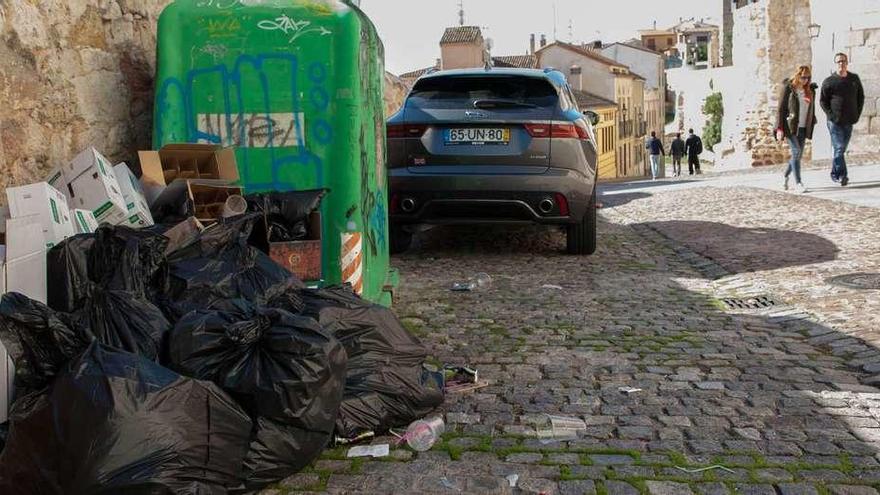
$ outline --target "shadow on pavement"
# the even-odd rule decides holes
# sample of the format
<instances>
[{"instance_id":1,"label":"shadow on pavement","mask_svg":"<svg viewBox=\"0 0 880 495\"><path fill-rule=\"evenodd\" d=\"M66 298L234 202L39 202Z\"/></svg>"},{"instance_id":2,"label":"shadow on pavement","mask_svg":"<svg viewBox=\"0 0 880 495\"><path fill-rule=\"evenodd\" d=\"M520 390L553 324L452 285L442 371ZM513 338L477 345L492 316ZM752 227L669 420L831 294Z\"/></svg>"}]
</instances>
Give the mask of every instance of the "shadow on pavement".
<instances>
[{"instance_id":1,"label":"shadow on pavement","mask_svg":"<svg viewBox=\"0 0 880 495\"><path fill-rule=\"evenodd\" d=\"M827 484L879 486L880 464L875 457L880 449L880 392L860 383L866 375L850 367L847 357L863 350L863 343L797 315L782 316L724 311L690 261L665 249L676 244L655 236L645 237L627 227L601 222L598 254L581 260L559 254L565 237L555 233L461 231L435 230L413 251L396 260L404 279L397 312L418 315L422 337L442 362L474 366L491 384L474 395L450 395L442 410L458 414L443 444L416 458L406 470L387 462L365 461L361 489L393 489L400 493L516 493L503 477L516 474L525 493L635 493L651 479L672 485L651 487L666 493L825 493ZM742 244L740 271L832 260L837 248L821 238L776 230L737 229L708 222L660 222L661 230L704 228L714 243ZM535 439L536 424L544 413L584 418L588 426L576 440L545 444ZM468 294L448 291L452 281L478 271L490 272L494 281L488 290ZM497 245L521 245L520 250L498 257ZM546 283L557 284L562 290L547 289ZM621 387L636 387L636 392L621 392ZM721 464L727 469L702 469Z\"/></svg>"},{"instance_id":2,"label":"shadow on pavement","mask_svg":"<svg viewBox=\"0 0 880 495\"><path fill-rule=\"evenodd\" d=\"M691 221L661 221L642 224L660 233L666 237L682 243L698 253L717 262L732 274L767 270L836 260L839 250L834 243L820 236L803 232L762 228L740 228L717 222Z\"/></svg>"},{"instance_id":3,"label":"shadow on pavement","mask_svg":"<svg viewBox=\"0 0 880 495\"><path fill-rule=\"evenodd\" d=\"M809 190L812 191L832 191L836 190L839 191L849 189L869 189L880 188L880 182L851 182L845 187L838 185L829 186L823 187L810 187Z\"/></svg>"},{"instance_id":4,"label":"shadow on pavement","mask_svg":"<svg viewBox=\"0 0 880 495\"><path fill-rule=\"evenodd\" d=\"M652 194L645 192L616 193L614 194L603 194L601 191L598 198L604 208L621 206L627 203L652 196Z\"/></svg>"}]
</instances>

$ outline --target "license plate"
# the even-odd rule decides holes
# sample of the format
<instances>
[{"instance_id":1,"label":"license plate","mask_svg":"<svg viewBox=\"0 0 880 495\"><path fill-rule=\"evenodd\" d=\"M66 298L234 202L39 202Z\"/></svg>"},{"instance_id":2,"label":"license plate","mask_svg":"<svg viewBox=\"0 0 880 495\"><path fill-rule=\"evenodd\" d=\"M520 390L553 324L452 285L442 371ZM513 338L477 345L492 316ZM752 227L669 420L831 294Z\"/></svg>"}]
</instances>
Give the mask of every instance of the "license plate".
<instances>
[{"instance_id":1,"label":"license plate","mask_svg":"<svg viewBox=\"0 0 880 495\"><path fill-rule=\"evenodd\" d=\"M468 144L477 145L487 144L500 145L507 145L510 140L510 129L506 128L454 128L445 130L444 137L445 144L450 145Z\"/></svg>"}]
</instances>

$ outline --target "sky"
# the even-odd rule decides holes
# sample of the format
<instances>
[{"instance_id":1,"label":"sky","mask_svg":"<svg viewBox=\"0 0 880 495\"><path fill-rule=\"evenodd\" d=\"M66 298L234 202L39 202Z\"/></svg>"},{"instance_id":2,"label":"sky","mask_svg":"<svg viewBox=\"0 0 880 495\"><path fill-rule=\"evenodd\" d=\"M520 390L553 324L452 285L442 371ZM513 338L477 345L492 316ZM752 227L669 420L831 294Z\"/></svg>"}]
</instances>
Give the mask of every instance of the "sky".
<instances>
[{"instance_id":1,"label":"sky","mask_svg":"<svg viewBox=\"0 0 880 495\"><path fill-rule=\"evenodd\" d=\"M534 32L539 40L541 33L547 34L548 43L554 39L554 4L555 8L556 39L577 43L599 39L607 43L629 39L637 36L638 29L651 29L655 20L659 29L678 24L679 17L703 19L720 26L723 0L463 0L466 25L476 25L482 28L484 38L493 39L492 55L496 56L525 54L529 47L529 35ZM431 66L440 55L439 41L446 27L458 26L459 0L361 0L360 5L376 26L384 43L386 70L398 74Z\"/></svg>"}]
</instances>

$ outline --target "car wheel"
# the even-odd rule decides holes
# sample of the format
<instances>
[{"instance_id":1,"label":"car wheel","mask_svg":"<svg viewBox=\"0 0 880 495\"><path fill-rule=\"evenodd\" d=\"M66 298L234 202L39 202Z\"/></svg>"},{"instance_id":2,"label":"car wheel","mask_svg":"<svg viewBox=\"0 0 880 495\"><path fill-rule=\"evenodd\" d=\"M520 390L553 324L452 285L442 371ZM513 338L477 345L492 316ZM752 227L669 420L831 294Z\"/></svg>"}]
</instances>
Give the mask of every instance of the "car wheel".
<instances>
[{"instance_id":1,"label":"car wheel","mask_svg":"<svg viewBox=\"0 0 880 495\"><path fill-rule=\"evenodd\" d=\"M569 254L582 255L591 255L596 251L597 243L597 214L594 194L581 221L567 226L567 251Z\"/></svg>"},{"instance_id":2,"label":"car wheel","mask_svg":"<svg viewBox=\"0 0 880 495\"><path fill-rule=\"evenodd\" d=\"M412 241L412 234L401 227L393 226L390 229L390 253L395 254L402 253L409 249Z\"/></svg>"}]
</instances>

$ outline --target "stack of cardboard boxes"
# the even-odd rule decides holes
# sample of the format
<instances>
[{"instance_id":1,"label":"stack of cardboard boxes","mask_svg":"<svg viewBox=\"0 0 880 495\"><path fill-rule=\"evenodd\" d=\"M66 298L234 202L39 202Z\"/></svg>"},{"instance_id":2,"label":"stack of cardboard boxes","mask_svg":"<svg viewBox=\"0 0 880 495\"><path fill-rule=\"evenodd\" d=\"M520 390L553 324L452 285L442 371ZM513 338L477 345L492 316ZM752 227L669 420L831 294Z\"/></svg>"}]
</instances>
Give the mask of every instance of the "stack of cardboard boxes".
<instances>
[{"instance_id":1,"label":"stack of cardboard boxes","mask_svg":"<svg viewBox=\"0 0 880 495\"><path fill-rule=\"evenodd\" d=\"M74 234L93 233L101 222L138 228L152 225L153 221L139 182L124 163L114 166L94 148L88 148L67 164L52 171L46 181L7 189L8 216L4 214L6 239L5 256L0 263L0 294L7 292L18 292L46 304L46 251Z\"/></svg>"}]
</instances>

